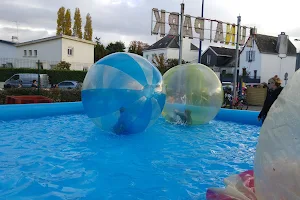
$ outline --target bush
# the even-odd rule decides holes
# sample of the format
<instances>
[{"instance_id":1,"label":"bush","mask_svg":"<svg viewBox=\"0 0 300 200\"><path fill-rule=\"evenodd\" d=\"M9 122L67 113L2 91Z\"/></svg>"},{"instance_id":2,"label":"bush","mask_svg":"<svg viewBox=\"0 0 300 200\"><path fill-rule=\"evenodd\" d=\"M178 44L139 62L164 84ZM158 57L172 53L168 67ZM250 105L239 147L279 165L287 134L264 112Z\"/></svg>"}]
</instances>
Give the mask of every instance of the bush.
<instances>
[{"instance_id":1,"label":"bush","mask_svg":"<svg viewBox=\"0 0 300 200\"><path fill-rule=\"evenodd\" d=\"M77 89L68 90L54 89L40 89L40 95L53 99L54 102L72 102L81 101L81 90ZM12 96L31 95L38 95L38 91L37 89L27 88L9 88L11 89L0 90L0 104L5 104L6 98L6 96Z\"/></svg>"},{"instance_id":2,"label":"bush","mask_svg":"<svg viewBox=\"0 0 300 200\"><path fill-rule=\"evenodd\" d=\"M65 80L73 80L81 82L83 82L87 72L83 71L67 70L44 70L46 69L40 70L41 75L42 74L48 74L50 78L50 83L55 84ZM4 82L5 81L9 78L15 74L22 73L38 73L38 70L36 69L20 68L0 68L0 82Z\"/></svg>"},{"instance_id":3,"label":"bush","mask_svg":"<svg viewBox=\"0 0 300 200\"><path fill-rule=\"evenodd\" d=\"M56 65L54 69L57 70L70 70L71 64L65 61L62 61L60 62Z\"/></svg>"}]
</instances>

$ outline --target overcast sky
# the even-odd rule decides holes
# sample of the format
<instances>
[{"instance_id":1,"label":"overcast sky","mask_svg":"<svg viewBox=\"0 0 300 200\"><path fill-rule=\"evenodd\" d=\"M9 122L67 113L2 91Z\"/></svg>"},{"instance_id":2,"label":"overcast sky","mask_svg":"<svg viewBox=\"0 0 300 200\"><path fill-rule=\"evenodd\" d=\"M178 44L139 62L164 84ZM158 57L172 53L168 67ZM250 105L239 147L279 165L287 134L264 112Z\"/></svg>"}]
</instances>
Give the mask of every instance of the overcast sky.
<instances>
[{"instance_id":1,"label":"overcast sky","mask_svg":"<svg viewBox=\"0 0 300 200\"><path fill-rule=\"evenodd\" d=\"M133 40L139 40L151 44L156 41L156 36L151 35L151 12L152 8L164 9L170 12L179 12L181 0L77 0L0 0L0 39L11 40L11 35L17 35L16 20L19 27L18 35L20 42L36 39L49 36L55 35L57 14L57 10L62 6L71 9L72 19L76 7L80 8L82 18L84 27L86 14L90 13L92 17L94 33L93 37L101 37L101 41L106 44L112 41L123 40L128 47L129 42ZM297 23L299 16L300 4L300 0L291 0L279 1L276 4L274 0L206 0L204 8L204 18L216 19L227 22L236 23L236 18L240 13L242 20L242 25L252 26L256 26L259 34L267 34L276 36L282 31L289 35L293 43L293 38L300 38L300 23ZM194 16L201 16L201 0L185 0L185 13ZM300 42L295 42L295 46L300 47ZM198 47L198 41L194 40L194 42ZM204 45L209 45L206 41Z\"/></svg>"}]
</instances>

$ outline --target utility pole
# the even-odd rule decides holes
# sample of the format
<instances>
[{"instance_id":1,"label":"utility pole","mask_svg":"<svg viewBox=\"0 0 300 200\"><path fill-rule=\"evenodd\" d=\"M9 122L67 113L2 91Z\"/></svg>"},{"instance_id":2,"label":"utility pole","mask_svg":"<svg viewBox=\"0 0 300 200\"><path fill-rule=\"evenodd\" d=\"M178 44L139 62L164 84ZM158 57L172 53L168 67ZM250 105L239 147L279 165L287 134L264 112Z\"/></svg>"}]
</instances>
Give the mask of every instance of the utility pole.
<instances>
[{"instance_id":1,"label":"utility pole","mask_svg":"<svg viewBox=\"0 0 300 200\"><path fill-rule=\"evenodd\" d=\"M180 37L179 35L180 40L179 55L179 63L178 63L179 65L182 64L182 52L183 36L183 26L184 10L184 3L182 3L181 6L181 17L180 32Z\"/></svg>"},{"instance_id":2,"label":"utility pole","mask_svg":"<svg viewBox=\"0 0 300 200\"><path fill-rule=\"evenodd\" d=\"M38 60L38 95L40 95L40 85L41 87L40 80L40 60Z\"/></svg>"},{"instance_id":3,"label":"utility pole","mask_svg":"<svg viewBox=\"0 0 300 200\"><path fill-rule=\"evenodd\" d=\"M199 50L198 63L201 63L201 58L202 54L201 56L202 52L202 41L200 38ZM202 9L201 16L203 19L204 7L204 0L202 0Z\"/></svg>"},{"instance_id":4,"label":"utility pole","mask_svg":"<svg viewBox=\"0 0 300 200\"><path fill-rule=\"evenodd\" d=\"M239 46L240 34L240 30L241 16L238 16L237 19L237 29L236 46L236 59L234 73L234 79L233 92L233 96L234 100L236 98L236 94L237 78L238 76L237 71L239 63Z\"/></svg>"}]
</instances>

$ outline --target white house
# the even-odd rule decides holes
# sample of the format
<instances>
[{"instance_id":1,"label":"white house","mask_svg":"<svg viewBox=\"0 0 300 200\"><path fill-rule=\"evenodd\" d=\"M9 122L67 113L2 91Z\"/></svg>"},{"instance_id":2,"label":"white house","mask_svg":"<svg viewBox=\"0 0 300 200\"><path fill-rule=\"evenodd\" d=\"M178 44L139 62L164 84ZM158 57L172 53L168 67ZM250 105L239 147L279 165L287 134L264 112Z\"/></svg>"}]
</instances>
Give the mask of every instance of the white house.
<instances>
[{"instance_id":1,"label":"white house","mask_svg":"<svg viewBox=\"0 0 300 200\"><path fill-rule=\"evenodd\" d=\"M154 56L155 55L159 56L157 55L163 54L165 59L178 59L179 57L179 36L167 35L166 36L162 38L143 51L143 56L151 62ZM182 58L184 61L188 61L190 62L196 60L198 57L198 47L196 47L193 43L192 45L192 40L188 38L184 38L183 40L182 51Z\"/></svg>"},{"instance_id":2,"label":"white house","mask_svg":"<svg viewBox=\"0 0 300 200\"><path fill-rule=\"evenodd\" d=\"M15 58L16 50L15 43L10 41L2 40L0 40L0 58L10 58ZM1 63L1 59L0 60L0 66L4 64L8 64L5 62Z\"/></svg>"},{"instance_id":3,"label":"white house","mask_svg":"<svg viewBox=\"0 0 300 200\"><path fill-rule=\"evenodd\" d=\"M59 35L55 36L15 44L15 57L11 53L11 57L7 56L0 56L2 61L6 59L6 63L12 63L13 67L19 68L21 67L32 68L36 68L38 60L40 60L41 66L44 69L52 69L55 65L61 61L65 61L71 63L71 70L87 70L94 62L94 47L96 43L75 37L63 35Z\"/></svg>"},{"instance_id":4,"label":"white house","mask_svg":"<svg viewBox=\"0 0 300 200\"><path fill-rule=\"evenodd\" d=\"M253 43L252 47L244 46L241 52L240 56L239 75L242 75L244 67L250 74L248 74L254 78L260 78L260 83L266 82L267 84L268 79L274 76L274 75L278 75L282 81L284 87L286 83L285 78L287 76L288 79L292 79L291 78L295 72L296 62L296 47L292 44L290 40L288 40L288 46L287 57L281 59L276 49L277 45L278 37L271 36L259 34L256 34Z\"/></svg>"}]
</instances>

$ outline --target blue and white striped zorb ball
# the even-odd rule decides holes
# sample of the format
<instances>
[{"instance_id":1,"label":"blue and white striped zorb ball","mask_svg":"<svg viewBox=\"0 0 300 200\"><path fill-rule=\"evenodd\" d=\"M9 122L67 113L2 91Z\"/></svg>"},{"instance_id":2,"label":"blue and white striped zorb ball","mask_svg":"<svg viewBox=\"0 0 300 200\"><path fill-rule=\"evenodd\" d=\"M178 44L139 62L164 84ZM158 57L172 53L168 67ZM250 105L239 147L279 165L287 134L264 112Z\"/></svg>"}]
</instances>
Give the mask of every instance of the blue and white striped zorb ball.
<instances>
[{"instance_id":1,"label":"blue and white striped zorb ball","mask_svg":"<svg viewBox=\"0 0 300 200\"><path fill-rule=\"evenodd\" d=\"M86 113L97 126L103 130L110 131L120 134L126 134L142 132L154 123L160 115L164 107L166 96L162 91L162 76L158 69L147 60L139 55L128 53L114 53L103 58L91 66L84 80L82 88L82 102Z\"/></svg>"}]
</instances>

